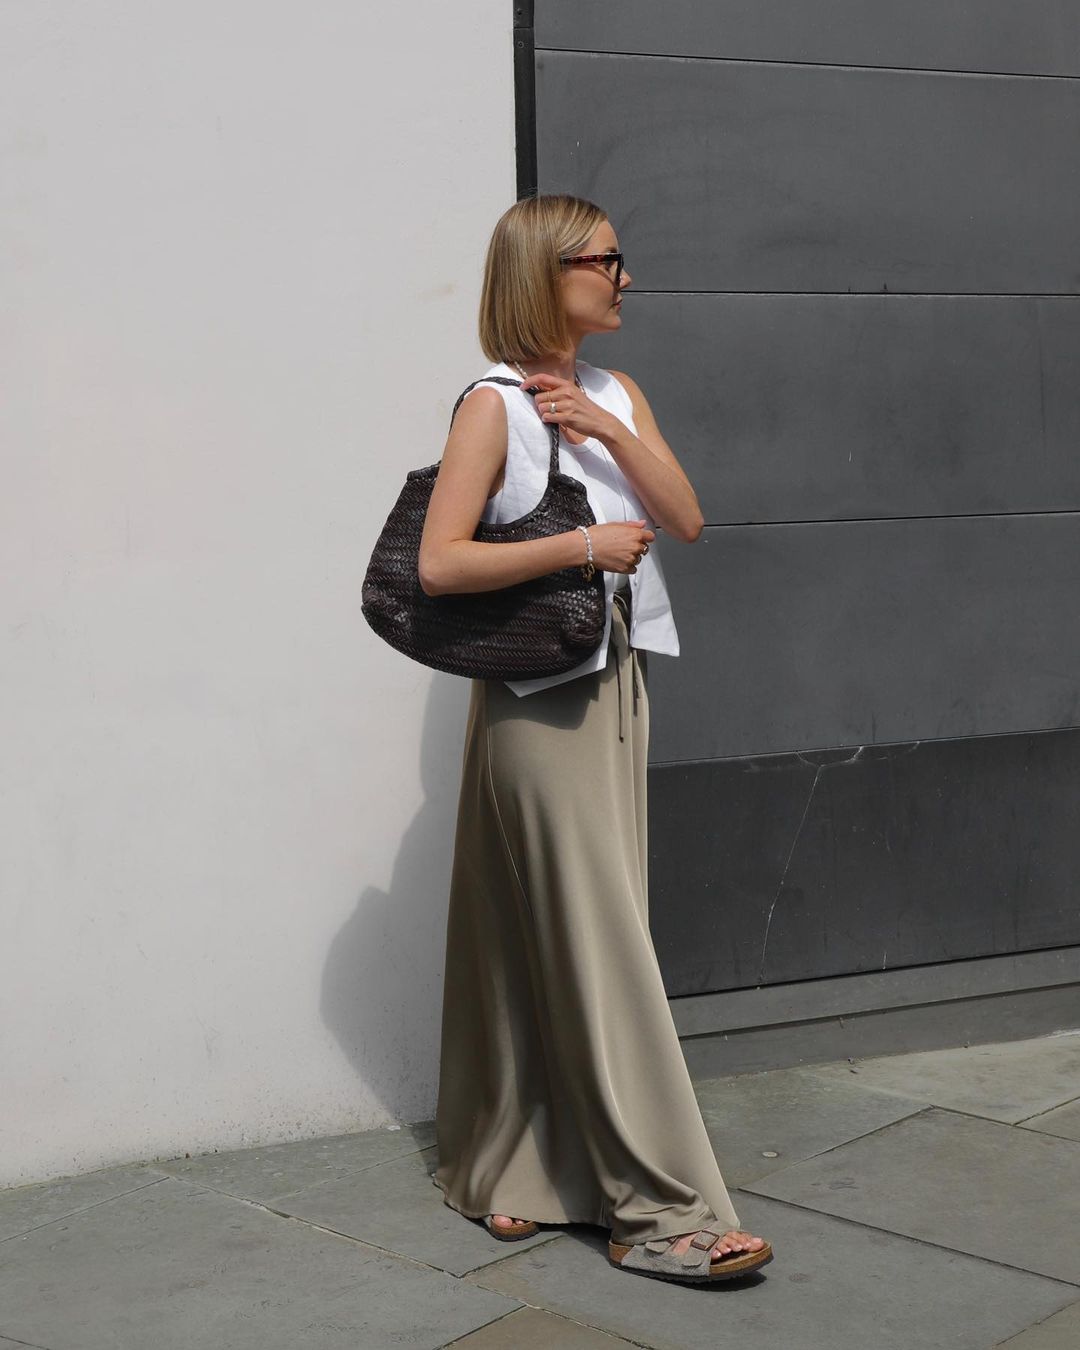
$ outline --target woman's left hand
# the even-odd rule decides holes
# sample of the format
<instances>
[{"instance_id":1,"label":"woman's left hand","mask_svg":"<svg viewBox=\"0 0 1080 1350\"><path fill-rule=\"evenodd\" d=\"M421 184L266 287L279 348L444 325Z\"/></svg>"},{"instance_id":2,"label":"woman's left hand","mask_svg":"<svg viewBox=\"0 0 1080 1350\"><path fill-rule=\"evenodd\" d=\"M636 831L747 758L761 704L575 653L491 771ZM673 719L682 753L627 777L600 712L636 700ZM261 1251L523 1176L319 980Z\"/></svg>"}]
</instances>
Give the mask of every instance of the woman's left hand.
<instances>
[{"instance_id":1,"label":"woman's left hand","mask_svg":"<svg viewBox=\"0 0 1080 1350\"><path fill-rule=\"evenodd\" d=\"M542 391L534 395L534 401L545 423L555 423L584 437L602 438L609 433L613 415L590 399L575 383L556 376L541 372L530 376L521 382L522 389L527 391L536 386ZM550 410L553 402L556 411Z\"/></svg>"}]
</instances>

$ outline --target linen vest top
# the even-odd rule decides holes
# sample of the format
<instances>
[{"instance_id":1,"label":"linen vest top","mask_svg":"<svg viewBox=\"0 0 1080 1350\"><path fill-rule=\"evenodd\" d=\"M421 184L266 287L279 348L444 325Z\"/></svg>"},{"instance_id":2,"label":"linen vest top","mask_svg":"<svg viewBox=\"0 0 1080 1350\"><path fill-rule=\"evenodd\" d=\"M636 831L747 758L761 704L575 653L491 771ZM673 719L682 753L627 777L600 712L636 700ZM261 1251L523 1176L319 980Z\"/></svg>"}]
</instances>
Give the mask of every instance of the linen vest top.
<instances>
[{"instance_id":1,"label":"linen vest top","mask_svg":"<svg viewBox=\"0 0 1080 1350\"><path fill-rule=\"evenodd\" d=\"M595 653L569 671L549 677L504 682L518 697L603 669L607 660L614 592L618 583L629 584L631 603L629 645L673 656L679 655L679 641L659 556L652 546L630 575L604 571L606 610L602 641ZM547 487L550 458L550 424L544 423L533 397L519 388L483 383L478 388L495 388L503 398L507 417L508 443L503 485L486 503L481 517L486 523L507 523L529 512L539 501ZM559 470L585 483L588 502L598 523L645 519L650 530L657 527L626 477L604 445L593 437L576 446L560 435ZM576 371L587 397L619 418L636 435L630 396L620 381L604 369L579 361ZM495 375L521 380L520 373L502 361L487 369L484 378Z\"/></svg>"}]
</instances>

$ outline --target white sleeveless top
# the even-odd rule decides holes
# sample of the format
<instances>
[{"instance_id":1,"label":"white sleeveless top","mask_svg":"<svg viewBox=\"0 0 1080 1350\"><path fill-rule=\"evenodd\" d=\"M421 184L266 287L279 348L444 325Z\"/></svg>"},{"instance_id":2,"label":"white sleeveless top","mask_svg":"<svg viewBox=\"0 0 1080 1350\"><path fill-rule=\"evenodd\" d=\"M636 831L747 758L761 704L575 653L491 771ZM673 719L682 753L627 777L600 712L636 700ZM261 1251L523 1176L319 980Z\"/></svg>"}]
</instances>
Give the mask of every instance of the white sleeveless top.
<instances>
[{"instance_id":1,"label":"white sleeveless top","mask_svg":"<svg viewBox=\"0 0 1080 1350\"><path fill-rule=\"evenodd\" d=\"M605 572L606 610L603 638L596 652L573 669L555 676L505 682L519 697L604 668L607 660L613 594L619 582L631 589L630 645L677 657L680 646L658 554L650 547L632 574ZM507 523L525 514L537 504L547 488L551 446L549 425L543 421L532 396L518 388L495 384L481 384L478 388L495 388L503 398L507 413L508 444L503 486L486 502L481 519L488 523ZM585 483L587 498L598 523L644 518L652 530L657 527L603 442L591 437L578 446L560 436L559 470ZM630 396L618 379L605 370L579 360L576 372L588 397L618 417L636 434ZM496 375L521 380L520 373L506 363L499 363L486 370L485 377Z\"/></svg>"}]
</instances>

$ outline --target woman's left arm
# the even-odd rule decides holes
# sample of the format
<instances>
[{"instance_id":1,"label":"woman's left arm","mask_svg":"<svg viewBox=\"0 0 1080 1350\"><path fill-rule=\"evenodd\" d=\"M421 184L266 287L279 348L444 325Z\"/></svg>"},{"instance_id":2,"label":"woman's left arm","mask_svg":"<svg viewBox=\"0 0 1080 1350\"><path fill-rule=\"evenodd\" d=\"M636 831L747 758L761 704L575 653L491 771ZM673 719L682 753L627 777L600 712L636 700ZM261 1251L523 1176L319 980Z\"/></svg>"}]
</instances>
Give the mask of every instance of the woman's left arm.
<instances>
[{"instance_id":1,"label":"woman's left arm","mask_svg":"<svg viewBox=\"0 0 1080 1350\"><path fill-rule=\"evenodd\" d=\"M620 419L614 416L606 434L598 436L631 482L653 519L668 533L685 542L695 542L700 535L704 522L696 494L689 480L660 431L644 393L633 379L625 373L612 370L610 374L619 380L631 398L637 435Z\"/></svg>"},{"instance_id":2,"label":"woman's left arm","mask_svg":"<svg viewBox=\"0 0 1080 1350\"><path fill-rule=\"evenodd\" d=\"M548 373L536 373L521 382L526 392L533 392L538 411L545 422L561 424L582 435L595 437L604 444L635 490L654 522L668 533L685 542L696 542L705 524L696 493L658 427L649 404L637 383L624 373L613 370L608 372L620 381L630 397L638 436L619 417L596 404L574 385ZM562 405L557 413L549 413L549 401L555 399Z\"/></svg>"}]
</instances>

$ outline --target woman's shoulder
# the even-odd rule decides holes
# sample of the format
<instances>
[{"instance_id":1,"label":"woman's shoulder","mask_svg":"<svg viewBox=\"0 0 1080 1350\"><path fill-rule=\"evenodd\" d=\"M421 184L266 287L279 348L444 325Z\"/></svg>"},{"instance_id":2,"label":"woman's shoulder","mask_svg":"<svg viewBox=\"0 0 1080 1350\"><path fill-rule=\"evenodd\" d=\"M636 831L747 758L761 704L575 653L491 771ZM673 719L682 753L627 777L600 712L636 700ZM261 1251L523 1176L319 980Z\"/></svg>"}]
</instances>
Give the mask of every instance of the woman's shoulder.
<instances>
[{"instance_id":1,"label":"woman's shoulder","mask_svg":"<svg viewBox=\"0 0 1080 1350\"><path fill-rule=\"evenodd\" d=\"M506 363L496 363L475 378L464 397L470 397L476 394L482 394L480 401L494 403L494 396L500 396L505 403L508 395L514 391L508 384L495 382L494 377L498 379L513 379L515 388L520 384L520 380ZM481 393L488 390L486 394Z\"/></svg>"},{"instance_id":2,"label":"woman's shoulder","mask_svg":"<svg viewBox=\"0 0 1080 1350\"><path fill-rule=\"evenodd\" d=\"M623 372L595 366L586 362L578 361L578 373L586 392L591 395L604 394L614 398L625 407L632 410L632 396L630 392L634 382Z\"/></svg>"},{"instance_id":3,"label":"woman's shoulder","mask_svg":"<svg viewBox=\"0 0 1080 1350\"><path fill-rule=\"evenodd\" d=\"M632 382L630 377L625 372L598 366L579 360L576 366L583 383L590 381L599 385L615 383L625 389Z\"/></svg>"},{"instance_id":4,"label":"woman's shoulder","mask_svg":"<svg viewBox=\"0 0 1080 1350\"><path fill-rule=\"evenodd\" d=\"M489 380L494 378L503 379L512 379L515 384L520 384L520 377L507 362L496 362L488 367L478 379ZM504 388L509 387L504 385L489 385L488 387Z\"/></svg>"}]
</instances>

